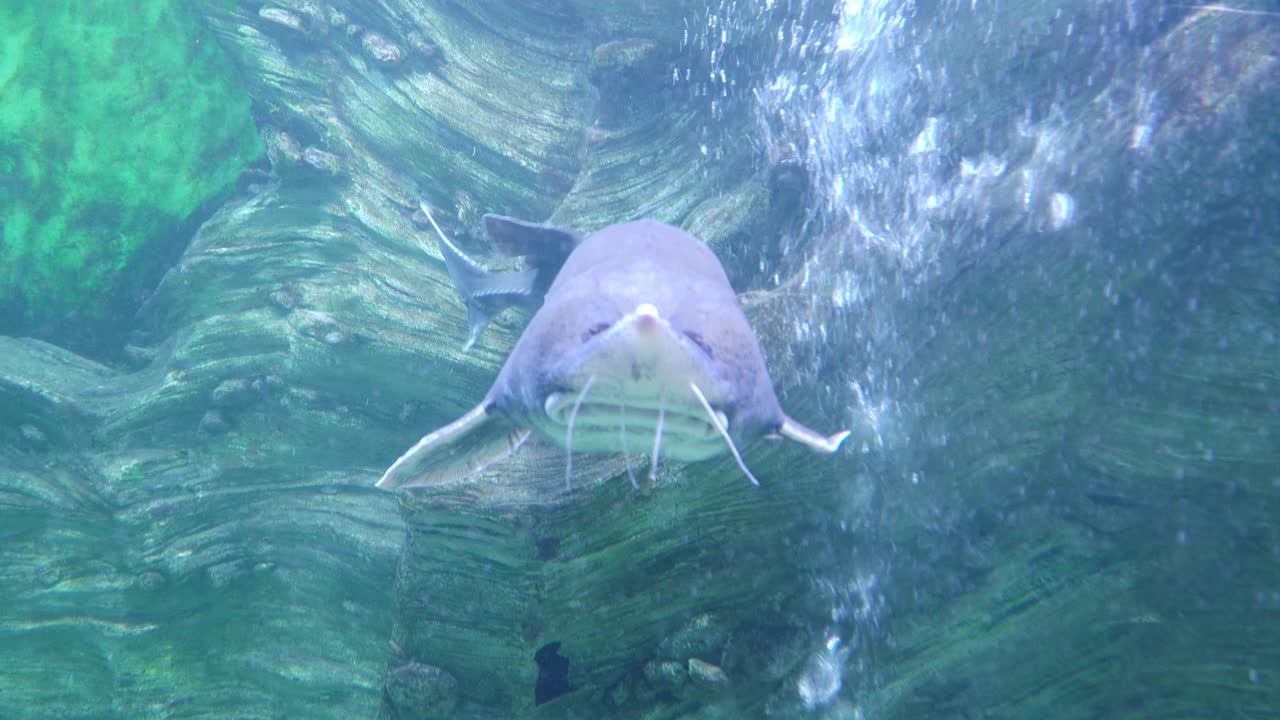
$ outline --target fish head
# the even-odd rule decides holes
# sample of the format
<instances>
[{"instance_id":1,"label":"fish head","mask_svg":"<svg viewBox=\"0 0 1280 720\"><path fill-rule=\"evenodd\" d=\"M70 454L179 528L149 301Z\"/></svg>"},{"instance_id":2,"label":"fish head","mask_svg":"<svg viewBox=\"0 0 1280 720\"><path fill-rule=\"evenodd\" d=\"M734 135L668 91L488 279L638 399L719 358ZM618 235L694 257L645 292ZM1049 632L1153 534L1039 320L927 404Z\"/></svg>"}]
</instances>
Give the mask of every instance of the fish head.
<instances>
[{"instance_id":1,"label":"fish head","mask_svg":"<svg viewBox=\"0 0 1280 720\"><path fill-rule=\"evenodd\" d=\"M681 325L678 311L666 317L655 304L640 302L614 322L597 321L583 331L576 342L559 350L557 359L546 364L528 404L524 420L540 434L574 451L646 452L660 434L663 457L686 462L708 459L726 452L725 432L741 440L775 430L784 418L768 381L743 397L741 379L712 344L717 337Z\"/></svg>"}]
</instances>

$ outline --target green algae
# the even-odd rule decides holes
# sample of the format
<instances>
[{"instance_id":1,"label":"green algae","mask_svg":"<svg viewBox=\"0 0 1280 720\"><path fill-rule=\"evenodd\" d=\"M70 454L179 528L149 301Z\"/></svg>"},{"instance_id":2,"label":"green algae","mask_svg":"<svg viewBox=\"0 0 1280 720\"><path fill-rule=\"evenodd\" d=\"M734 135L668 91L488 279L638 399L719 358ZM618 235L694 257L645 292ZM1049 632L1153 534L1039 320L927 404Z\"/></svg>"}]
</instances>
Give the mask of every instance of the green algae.
<instances>
[{"instance_id":1,"label":"green algae","mask_svg":"<svg viewBox=\"0 0 1280 720\"><path fill-rule=\"evenodd\" d=\"M243 168L261 153L261 142L251 119L249 97L236 85L234 69L199 18L186 4L172 0L152 0L120 13L118 4L101 0L73 4L18 0L0 9L0 143L0 307L8 308L0 331L65 335L74 333L78 321L101 319L130 304L140 291L142 278L154 278L171 252L165 252L198 210L227 193Z\"/></svg>"}]
</instances>

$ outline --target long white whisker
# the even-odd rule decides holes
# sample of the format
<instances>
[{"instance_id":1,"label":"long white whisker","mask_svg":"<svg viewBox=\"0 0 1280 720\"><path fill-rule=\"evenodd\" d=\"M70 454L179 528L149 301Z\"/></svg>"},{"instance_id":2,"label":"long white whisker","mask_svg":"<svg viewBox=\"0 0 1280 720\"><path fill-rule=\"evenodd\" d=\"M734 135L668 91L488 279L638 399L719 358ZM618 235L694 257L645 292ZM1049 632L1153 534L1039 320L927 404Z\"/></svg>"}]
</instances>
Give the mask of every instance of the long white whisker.
<instances>
[{"instance_id":1,"label":"long white whisker","mask_svg":"<svg viewBox=\"0 0 1280 720\"><path fill-rule=\"evenodd\" d=\"M619 404L621 433L620 440L625 465L628 476L633 488L638 489L638 485L630 461L626 429L625 402Z\"/></svg>"},{"instance_id":2,"label":"long white whisker","mask_svg":"<svg viewBox=\"0 0 1280 720\"><path fill-rule=\"evenodd\" d=\"M577 414L584 399L595 380L595 375L590 376L575 400L567 425L566 434L566 490L571 489L572 465L572 442L574 426Z\"/></svg>"},{"instance_id":3,"label":"long white whisker","mask_svg":"<svg viewBox=\"0 0 1280 720\"><path fill-rule=\"evenodd\" d=\"M690 388L708 414L711 422L726 442L739 467L755 486L760 484L747 467L741 457L727 430L721 423L719 418L702 392L695 383L690 382Z\"/></svg>"},{"instance_id":4,"label":"long white whisker","mask_svg":"<svg viewBox=\"0 0 1280 720\"><path fill-rule=\"evenodd\" d=\"M660 395L659 412L655 432L649 475L651 482L656 481L661 440L665 417L665 389Z\"/></svg>"}]
</instances>

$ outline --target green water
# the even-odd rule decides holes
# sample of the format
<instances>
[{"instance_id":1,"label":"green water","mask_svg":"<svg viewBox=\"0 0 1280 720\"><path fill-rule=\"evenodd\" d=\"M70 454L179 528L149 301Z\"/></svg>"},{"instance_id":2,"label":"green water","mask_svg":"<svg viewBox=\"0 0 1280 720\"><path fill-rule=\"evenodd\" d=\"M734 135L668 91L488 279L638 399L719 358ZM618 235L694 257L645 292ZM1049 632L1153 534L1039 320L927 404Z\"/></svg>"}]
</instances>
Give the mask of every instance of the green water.
<instances>
[{"instance_id":1,"label":"green water","mask_svg":"<svg viewBox=\"0 0 1280 720\"><path fill-rule=\"evenodd\" d=\"M0 169L6 178L0 197L4 241L0 248L0 302L11 309L0 326L12 333L54 335L63 343L85 348L85 328L96 322L112 322L112 313L137 307L137 297L159 278L158 255L170 263L185 240L169 237L178 230L191 233L186 221L212 199L225 197L240 171L262 151L249 111L249 102L232 64L198 14L185 4L162 0L124 7L114 2L68 3L11 2L0 11Z\"/></svg>"}]
</instances>

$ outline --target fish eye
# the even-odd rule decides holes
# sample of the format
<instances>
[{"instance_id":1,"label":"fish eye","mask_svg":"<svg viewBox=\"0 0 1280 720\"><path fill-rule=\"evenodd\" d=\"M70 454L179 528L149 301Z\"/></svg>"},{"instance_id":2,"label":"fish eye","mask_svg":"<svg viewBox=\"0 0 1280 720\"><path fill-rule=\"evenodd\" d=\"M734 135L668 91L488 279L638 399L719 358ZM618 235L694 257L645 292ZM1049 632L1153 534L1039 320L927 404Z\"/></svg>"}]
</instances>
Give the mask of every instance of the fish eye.
<instances>
[{"instance_id":1,"label":"fish eye","mask_svg":"<svg viewBox=\"0 0 1280 720\"><path fill-rule=\"evenodd\" d=\"M699 333L691 331L684 331L685 336L696 345L710 358L714 358L714 353L709 345Z\"/></svg>"},{"instance_id":2,"label":"fish eye","mask_svg":"<svg viewBox=\"0 0 1280 720\"><path fill-rule=\"evenodd\" d=\"M592 326L583 334L582 338L583 342L588 340L595 336L608 330L613 324L606 322L599 322Z\"/></svg>"}]
</instances>

